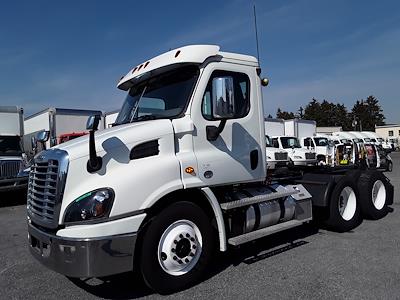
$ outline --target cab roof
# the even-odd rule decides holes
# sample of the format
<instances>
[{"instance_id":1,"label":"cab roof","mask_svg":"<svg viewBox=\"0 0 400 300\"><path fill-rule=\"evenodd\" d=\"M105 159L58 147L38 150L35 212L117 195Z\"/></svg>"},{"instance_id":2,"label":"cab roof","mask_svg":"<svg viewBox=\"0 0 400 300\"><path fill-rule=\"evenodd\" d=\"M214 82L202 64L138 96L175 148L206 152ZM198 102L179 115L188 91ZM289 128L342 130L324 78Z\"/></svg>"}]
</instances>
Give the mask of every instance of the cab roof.
<instances>
[{"instance_id":1,"label":"cab roof","mask_svg":"<svg viewBox=\"0 0 400 300\"><path fill-rule=\"evenodd\" d=\"M216 45L190 45L171 50L148 60L134 67L124 76L120 79L117 85L118 89L127 90L133 85L132 81L139 78L145 74L157 69L178 64L189 64L187 63L201 64L211 57L215 57L229 62L234 62L251 65L252 66L258 67L258 62L255 57L241 54L219 51L220 47Z\"/></svg>"}]
</instances>

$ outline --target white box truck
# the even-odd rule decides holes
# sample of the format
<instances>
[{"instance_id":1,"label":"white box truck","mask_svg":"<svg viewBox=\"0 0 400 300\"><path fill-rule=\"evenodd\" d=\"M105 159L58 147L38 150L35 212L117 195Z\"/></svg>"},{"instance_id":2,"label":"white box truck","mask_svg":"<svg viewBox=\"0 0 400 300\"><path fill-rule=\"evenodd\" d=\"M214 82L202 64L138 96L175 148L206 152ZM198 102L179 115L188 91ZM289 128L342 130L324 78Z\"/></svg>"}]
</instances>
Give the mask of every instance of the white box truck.
<instances>
[{"instance_id":1,"label":"white box truck","mask_svg":"<svg viewBox=\"0 0 400 300\"><path fill-rule=\"evenodd\" d=\"M32 137L35 137L41 131L49 131L49 140L44 143L44 145L38 145L39 148L49 148L59 144L81 136L87 134L86 125L87 118L91 115L96 114L100 114L102 117L102 112L97 110L84 110L76 109L54 108L48 108L26 118L24 122L25 130L24 145L28 155L33 155L38 151L32 148ZM100 129L104 129L104 120L103 116L100 125Z\"/></svg>"},{"instance_id":2,"label":"white box truck","mask_svg":"<svg viewBox=\"0 0 400 300\"><path fill-rule=\"evenodd\" d=\"M100 277L132 270L141 274L148 286L160 293L170 293L192 285L205 275L216 253L302 224L320 215L327 227L337 231L348 231L358 226L364 216L376 219L384 217L393 201L393 186L381 172L354 170L333 173L301 173L281 181L267 176L266 151L262 87L267 82L259 77L261 72L257 59L251 56L220 51L217 45L192 45L173 50L148 60L131 69L117 84L127 94L115 126L96 133L100 116L93 116L88 119L88 135L43 151L36 156L30 173L27 208L29 249L32 255L48 268L71 277Z\"/></svg>"},{"instance_id":3,"label":"white box truck","mask_svg":"<svg viewBox=\"0 0 400 300\"><path fill-rule=\"evenodd\" d=\"M24 134L23 113L23 109L15 106L0 106L0 191L4 191L20 189L26 189L27 185L27 176L23 176L22 172L26 167L26 157L23 150L22 138Z\"/></svg>"},{"instance_id":4,"label":"white box truck","mask_svg":"<svg viewBox=\"0 0 400 300\"><path fill-rule=\"evenodd\" d=\"M292 136L296 137L300 139L304 137L310 137L315 135L316 133L316 122L312 120L294 119L290 119L292 120L286 120L284 121L285 133L286 136Z\"/></svg>"},{"instance_id":5,"label":"white box truck","mask_svg":"<svg viewBox=\"0 0 400 300\"><path fill-rule=\"evenodd\" d=\"M265 118L264 124L265 128L266 148L266 154L267 170L275 170L279 168L288 166L290 161L288 152L282 149L277 149L279 148L274 147L272 140L272 136L284 135L284 123L282 119Z\"/></svg>"}]
</instances>

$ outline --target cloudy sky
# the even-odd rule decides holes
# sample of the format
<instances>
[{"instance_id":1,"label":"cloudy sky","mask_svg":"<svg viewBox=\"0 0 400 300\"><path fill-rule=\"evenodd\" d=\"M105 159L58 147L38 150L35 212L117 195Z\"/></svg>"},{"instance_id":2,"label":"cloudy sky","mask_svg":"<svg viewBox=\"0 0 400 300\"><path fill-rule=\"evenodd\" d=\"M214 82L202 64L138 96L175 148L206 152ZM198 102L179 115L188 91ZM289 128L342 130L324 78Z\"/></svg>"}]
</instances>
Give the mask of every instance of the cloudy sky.
<instances>
[{"instance_id":1,"label":"cloudy sky","mask_svg":"<svg viewBox=\"0 0 400 300\"><path fill-rule=\"evenodd\" d=\"M50 1L38 0L34 1L3 1L0 5L0 105L18 105L24 107L27 116L47 107L99 109L106 111L118 109L124 98L124 93L116 88L117 79L132 67L154 56L173 48L188 44L219 44L222 50L256 55L252 4L256 3L260 42L260 55L263 75L270 78L270 86L264 89L264 102L266 113L275 114L277 108L293 111L306 104L313 97L342 103L351 108L355 100L365 98L372 94L380 100L388 122L400 122L400 1L336 0L250 1L246 0L226 1L207 0L199 1Z\"/></svg>"}]
</instances>

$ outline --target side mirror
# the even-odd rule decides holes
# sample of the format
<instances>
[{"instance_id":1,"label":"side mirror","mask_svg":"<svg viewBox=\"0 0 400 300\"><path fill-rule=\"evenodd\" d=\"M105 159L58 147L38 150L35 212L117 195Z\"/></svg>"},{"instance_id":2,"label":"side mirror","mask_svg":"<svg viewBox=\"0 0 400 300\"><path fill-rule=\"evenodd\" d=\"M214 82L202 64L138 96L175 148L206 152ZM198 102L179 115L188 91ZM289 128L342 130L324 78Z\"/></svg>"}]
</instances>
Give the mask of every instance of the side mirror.
<instances>
[{"instance_id":1,"label":"side mirror","mask_svg":"<svg viewBox=\"0 0 400 300\"><path fill-rule=\"evenodd\" d=\"M49 131L47 131L43 130L43 131L38 132L36 136L36 140L37 142L44 143L48 141L49 139Z\"/></svg>"},{"instance_id":2,"label":"side mirror","mask_svg":"<svg viewBox=\"0 0 400 300\"><path fill-rule=\"evenodd\" d=\"M219 77L213 78L212 83L212 97L213 117L217 119L225 119L234 117L235 113L235 103L234 94L233 77L227 76L225 77Z\"/></svg>"},{"instance_id":3,"label":"side mirror","mask_svg":"<svg viewBox=\"0 0 400 300\"><path fill-rule=\"evenodd\" d=\"M97 131L98 129L99 124L101 117L100 115L92 115L87 119L86 129L92 131Z\"/></svg>"}]
</instances>

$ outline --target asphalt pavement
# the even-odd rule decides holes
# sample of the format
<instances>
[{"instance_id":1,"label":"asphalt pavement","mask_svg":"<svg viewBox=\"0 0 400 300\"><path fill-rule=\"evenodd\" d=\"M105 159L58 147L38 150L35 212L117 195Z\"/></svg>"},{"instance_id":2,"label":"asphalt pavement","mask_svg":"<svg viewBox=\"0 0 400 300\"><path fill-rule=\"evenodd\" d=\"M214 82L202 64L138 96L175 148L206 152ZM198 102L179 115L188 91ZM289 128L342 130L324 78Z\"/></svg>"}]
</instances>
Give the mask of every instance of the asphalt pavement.
<instances>
[{"instance_id":1,"label":"asphalt pavement","mask_svg":"<svg viewBox=\"0 0 400 300\"><path fill-rule=\"evenodd\" d=\"M394 169L392 173L386 173L395 187L395 201L389 214L383 219L376 221L366 220L353 231L345 233L336 233L307 226L303 226L259 240L223 254L218 255L207 279L195 286L179 293L165 297L154 294L131 272L103 279L71 280L47 269L32 258L28 251L25 209L25 195L21 193L0 194L0 299L130 299L140 298L155 299L161 298L182 299L268 299L294 299L389 299L400 298L400 200L399 196L400 182L400 153L393 153Z\"/></svg>"}]
</instances>

